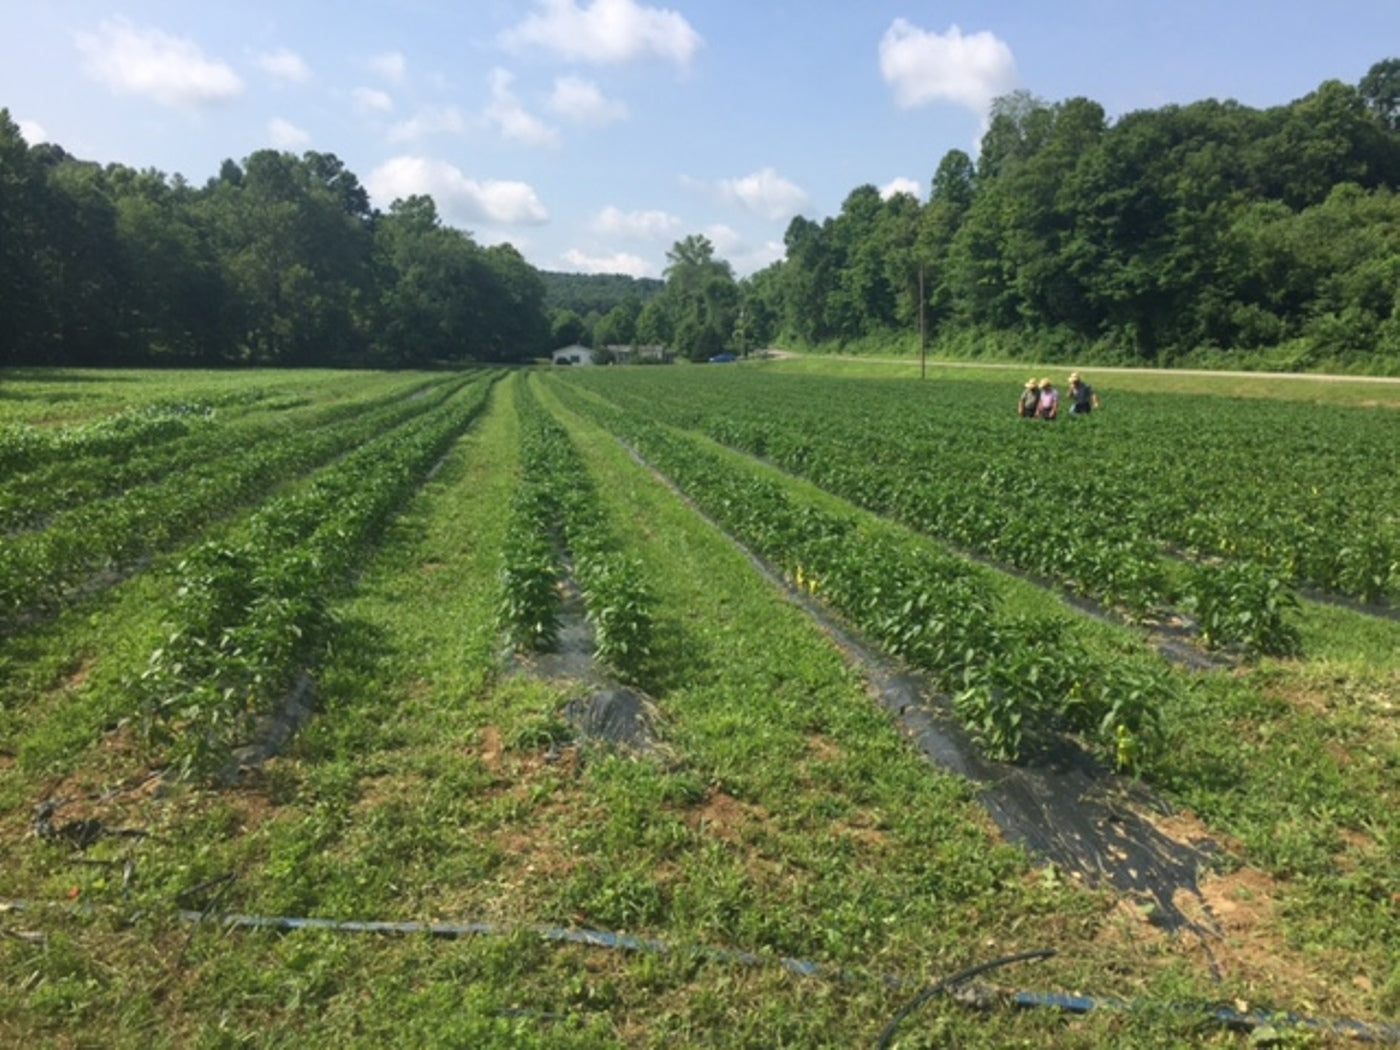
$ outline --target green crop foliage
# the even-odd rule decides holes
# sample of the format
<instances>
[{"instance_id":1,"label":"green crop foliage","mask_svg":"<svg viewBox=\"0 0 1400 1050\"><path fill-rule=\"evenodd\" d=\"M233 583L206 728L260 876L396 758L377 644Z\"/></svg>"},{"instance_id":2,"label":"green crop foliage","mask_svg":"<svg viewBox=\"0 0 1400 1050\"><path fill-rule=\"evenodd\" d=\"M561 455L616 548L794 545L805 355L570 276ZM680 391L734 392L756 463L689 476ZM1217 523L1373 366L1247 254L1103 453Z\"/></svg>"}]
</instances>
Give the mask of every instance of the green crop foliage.
<instances>
[{"instance_id":1,"label":"green crop foliage","mask_svg":"<svg viewBox=\"0 0 1400 1050\"><path fill-rule=\"evenodd\" d=\"M1299 606L1294 588L1288 581L1266 566L1244 561L1235 561L1222 564L1205 564L1193 568L1183 602L1197 618L1201 638L1212 647L1239 646L1247 652L1272 655L1291 655L1299 651L1300 639L1298 631L1285 617Z\"/></svg>"},{"instance_id":2,"label":"green crop foliage","mask_svg":"<svg viewBox=\"0 0 1400 1050\"><path fill-rule=\"evenodd\" d=\"M562 426L549 415L525 386L516 387L515 407L521 420L523 478L512 505L512 531L502 577L501 623L512 643L524 649L547 650L554 645L558 629L559 583L570 571L576 579L595 635L595 656L623 678L635 680L643 675L653 631L650 594L635 562L622 554L580 457Z\"/></svg>"},{"instance_id":3,"label":"green crop foliage","mask_svg":"<svg viewBox=\"0 0 1400 1050\"><path fill-rule=\"evenodd\" d=\"M1311 594L1350 565L1376 579L1393 535L1373 416L1342 407L1211 405L1209 397L1110 396L1104 414L1057 429L1015 426L999 380L889 382L737 367L514 373L488 390L480 373L127 375L117 384L17 376L29 397L4 400L5 418L57 432L153 403L210 405L214 413L110 455L96 446L0 476L5 538L40 537L92 502L112 533L89 563L71 529L17 546L52 559L50 596L10 606L0 638L0 898L31 901L28 911L0 908L0 1044L13 1045L867 1046L922 987L993 957L1054 945L1057 958L992 975L988 985L1095 994L1133 1007L1079 1017L934 998L903 1024L899 1046L1244 1046L1196 1007L1230 1001L1297 1014L1393 1023L1400 956L1396 707L1400 624ZM1112 804L1141 812L1154 792L1178 812L1157 826L1173 838L1208 836L1200 878L1231 924L1222 938L1158 929L1141 902L1068 877L999 838L971 784L925 761L827 630L834 620L880 647L901 680L949 694L990 752L1036 764L1068 733L1125 776L1098 783ZM654 754L615 750L571 721L599 680L552 678L502 653L504 581L516 552L532 563L541 609L555 610L565 572L577 587L606 671L644 690L660 744ZM175 915L181 908L229 914L478 924L500 931L456 939L190 926ZM315 710L273 756L226 785L174 778L179 768L217 770L253 724L304 687ZM1218 587L1211 639L1248 662L1169 668L1149 630L1204 643L1190 595ZM122 492L163 486L179 526L148 542ZM1298 630L1303 652L1271 657L1240 611L1273 601L1275 631ZM667 950L616 951L544 937L539 931L603 926ZM182 512L172 498L206 473L230 491ZM1253 1041L1322 1046L1327 1037L1277 1023ZM53 834L37 834L36 805L62 800ZM1125 611L1145 624L1101 621L1087 599ZM784 957L816 963L816 975L792 974ZM758 573L737 539L786 582ZM1261 469L1276 452L1297 469Z\"/></svg>"}]
</instances>

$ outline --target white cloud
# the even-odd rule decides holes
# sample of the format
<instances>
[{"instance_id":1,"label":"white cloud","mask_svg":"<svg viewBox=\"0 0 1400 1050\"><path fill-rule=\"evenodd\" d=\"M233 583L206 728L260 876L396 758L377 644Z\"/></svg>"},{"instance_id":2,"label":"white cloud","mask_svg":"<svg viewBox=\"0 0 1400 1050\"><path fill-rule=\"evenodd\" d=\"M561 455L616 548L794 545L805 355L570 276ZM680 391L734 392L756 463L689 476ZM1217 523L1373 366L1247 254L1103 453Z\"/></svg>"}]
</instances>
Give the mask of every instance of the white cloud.
<instances>
[{"instance_id":1,"label":"white cloud","mask_svg":"<svg viewBox=\"0 0 1400 1050\"><path fill-rule=\"evenodd\" d=\"M576 123L596 127L601 127L628 118L628 108L623 102L606 98L594 82L577 77L567 76L556 79L553 91L547 104L551 111Z\"/></svg>"},{"instance_id":2,"label":"white cloud","mask_svg":"<svg viewBox=\"0 0 1400 1050\"><path fill-rule=\"evenodd\" d=\"M16 122L21 134L28 145L34 145L49 141L49 137L45 128L37 122L21 119Z\"/></svg>"},{"instance_id":3,"label":"white cloud","mask_svg":"<svg viewBox=\"0 0 1400 1050\"><path fill-rule=\"evenodd\" d=\"M994 99L1014 88L1016 81L1015 61L1009 46L990 32L979 32L965 36L955 24L944 34L923 30L898 17L886 32L879 45L880 67L884 79L893 89L897 104L907 109L936 101L953 102L985 118Z\"/></svg>"},{"instance_id":4,"label":"white cloud","mask_svg":"<svg viewBox=\"0 0 1400 1050\"><path fill-rule=\"evenodd\" d=\"M757 248L750 251L741 259L734 262L736 272L745 276L761 270L785 257L786 247L781 240L771 240L765 242Z\"/></svg>"},{"instance_id":5,"label":"white cloud","mask_svg":"<svg viewBox=\"0 0 1400 1050\"><path fill-rule=\"evenodd\" d=\"M196 43L188 39L174 37L155 28L139 29L124 19L104 21L96 34L79 34L75 43L85 58L85 70L89 76L116 92L147 97L163 105L184 108L196 108L228 101L243 92L242 81L227 63L207 58Z\"/></svg>"},{"instance_id":6,"label":"white cloud","mask_svg":"<svg viewBox=\"0 0 1400 1050\"><path fill-rule=\"evenodd\" d=\"M742 236L726 224L712 224L704 230L704 236L711 242L718 257L726 258L742 248L744 243Z\"/></svg>"},{"instance_id":7,"label":"white cloud","mask_svg":"<svg viewBox=\"0 0 1400 1050\"><path fill-rule=\"evenodd\" d=\"M799 186L781 176L773 168L766 168L741 178L721 180L717 186L722 197L766 219L778 220L795 215L808 200L807 194Z\"/></svg>"},{"instance_id":8,"label":"white cloud","mask_svg":"<svg viewBox=\"0 0 1400 1050\"><path fill-rule=\"evenodd\" d=\"M599 274L624 274L639 278L643 277L658 276L659 272L656 266L633 254L622 252L601 256L592 256L576 249L570 249L559 257L572 271Z\"/></svg>"},{"instance_id":9,"label":"white cloud","mask_svg":"<svg viewBox=\"0 0 1400 1050\"><path fill-rule=\"evenodd\" d=\"M763 268L784 256L785 247L781 241L766 241L758 245L752 245L737 231L725 224L712 224L704 229L703 233L714 247L716 257L728 261L738 276L745 276Z\"/></svg>"},{"instance_id":10,"label":"white cloud","mask_svg":"<svg viewBox=\"0 0 1400 1050\"><path fill-rule=\"evenodd\" d=\"M444 161L415 156L399 156L382 164L365 179L366 187L378 206L385 208L395 200L418 194L432 195L443 218L460 223L488 222L507 226L543 224L548 221L548 213L533 188L526 183L515 181L479 181L468 177L456 167Z\"/></svg>"},{"instance_id":11,"label":"white cloud","mask_svg":"<svg viewBox=\"0 0 1400 1050\"><path fill-rule=\"evenodd\" d=\"M309 67L299 54L285 48L259 55L257 60L260 67L275 78L289 82L303 82L311 78L311 72Z\"/></svg>"},{"instance_id":12,"label":"white cloud","mask_svg":"<svg viewBox=\"0 0 1400 1050\"><path fill-rule=\"evenodd\" d=\"M736 243L732 248L722 249L712 235L711 239L716 245L716 255L729 262L737 276L744 277L752 274L783 258L785 254L785 247L781 240L769 240L755 246L744 243Z\"/></svg>"},{"instance_id":13,"label":"white cloud","mask_svg":"<svg viewBox=\"0 0 1400 1050\"><path fill-rule=\"evenodd\" d=\"M921 199L922 185L915 180L907 177L900 176L895 178L880 188L880 195L882 199L887 200L900 193L908 194L916 199Z\"/></svg>"},{"instance_id":14,"label":"white cloud","mask_svg":"<svg viewBox=\"0 0 1400 1050\"><path fill-rule=\"evenodd\" d=\"M511 89L514 78L508 71L499 68L492 70L489 79L492 97L485 110L485 118L505 138L529 146L554 147L559 145L560 139L558 130L545 123L526 110Z\"/></svg>"},{"instance_id":15,"label":"white cloud","mask_svg":"<svg viewBox=\"0 0 1400 1050\"><path fill-rule=\"evenodd\" d=\"M422 110L409 120L398 123L389 132L388 137L391 142L413 141L434 134L442 133L459 134L466 129L466 119L460 110L454 106L437 108L429 108Z\"/></svg>"},{"instance_id":16,"label":"white cloud","mask_svg":"<svg viewBox=\"0 0 1400 1050\"><path fill-rule=\"evenodd\" d=\"M267 128L269 140L276 149L291 150L307 145L311 140L310 134L306 131L281 118L275 118L268 123Z\"/></svg>"},{"instance_id":17,"label":"white cloud","mask_svg":"<svg viewBox=\"0 0 1400 1050\"><path fill-rule=\"evenodd\" d=\"M375 56L369 60L369 67L385 79L396 84L403 81L406 71L406 57L400 52L394 51Z\"/></svg>"},{"instance_id":18,"label":"white cloud","mask_svg":"<svg viewBox=\"0 0 1400 1050\"><path fill-rule=\"evenodd\" d=\"M679 231L683 223L678 217L659 210L624 212L611 205L602 210L592 221L591 227L595 232L606 235L614 235L643 240L656 240L663 239Z\"/></svg>"},{"instance_id":19,"label":"white cloud","mask_svg":"<svg viewBox=\"0 0 1400 1050\"><path fill-rule=\"evenodd\" d=\"M362 110L373 112L386 113L392 111L394 107L393 99L385 92L371 88L359 87L354 90L353 94L357 104Z\"/></svg>"},{"instance_id":20,"label":"white cloud","mask_svg":"<svg viewBox=\"0 0 1400 1050\"><path fill-rule=\"evenodd\" d=\"M670 61L683 68L703 44L703 40L683 16L673 10L642 6L634 0L597 0L581 5L575 0L538 0L539 11L501 35L500 41L508 50L532 46L540 47L567 59L604 64L651 57Z\"/></svg>"}]
</instances>

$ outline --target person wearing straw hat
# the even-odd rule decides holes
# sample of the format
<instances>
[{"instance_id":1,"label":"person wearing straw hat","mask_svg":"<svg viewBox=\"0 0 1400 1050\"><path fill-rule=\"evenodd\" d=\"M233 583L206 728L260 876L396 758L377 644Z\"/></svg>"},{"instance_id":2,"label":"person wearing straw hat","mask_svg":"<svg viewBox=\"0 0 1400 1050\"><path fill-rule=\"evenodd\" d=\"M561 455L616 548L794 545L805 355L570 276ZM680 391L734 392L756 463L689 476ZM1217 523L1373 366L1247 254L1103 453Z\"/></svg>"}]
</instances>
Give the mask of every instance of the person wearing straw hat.
<instances>
[{"instance_id":1,"label":"person wearing straw hat","mask_svg":"<svg viewBox=\"0 0 1400 1050\"><path fill-rule=\"evenodd\" d=\"M1092 386L1084 382L1079 372L1075 371L1070 374L1069 381L1070 415L1087 415L1094 409L1100 408L1100 401Z\"/></svg>"},{"instance_id":2,"label":"person wearing straw hat","mask_svg":"<svg viewBox=\"0 0 1400 1050\"><path fill-rule=\"evenodd\" d=\"M1036 418L1048 421L1052 421L1058 418L1059 398L1059 393L1049 378L1042 378L1039 383L1040 395Z\"/></svg>"},{"instance_id":3,"label":"person wearing straw hat","mask_svg":"<svg viewBox=\"0 0 1400 1050\"><path fill-rule=\"evenodd\" d=\"M1036 416L1040 401L1039 382L1033 378L1026 381L1023 391L1018 401L1017 413L1019 418L1028 419Z\"/></svg>"}]
</instances>

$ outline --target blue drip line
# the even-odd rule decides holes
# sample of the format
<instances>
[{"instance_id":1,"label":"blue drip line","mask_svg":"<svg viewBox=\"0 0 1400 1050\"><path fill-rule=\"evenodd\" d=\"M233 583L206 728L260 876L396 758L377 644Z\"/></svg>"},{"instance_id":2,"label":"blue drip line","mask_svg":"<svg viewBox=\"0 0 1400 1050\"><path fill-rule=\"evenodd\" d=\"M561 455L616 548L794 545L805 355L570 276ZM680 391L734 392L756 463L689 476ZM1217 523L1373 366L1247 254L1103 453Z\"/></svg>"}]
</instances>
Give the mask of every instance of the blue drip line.
<instances>
[{"instance_id":1,"label":"blue drip line","mask_svg":"<svg viewBox=\"0 0 1400 1050\"><path fill-rule=\"evenodd\" d=\"M1332 1020L1311 1018L1289 1013L1275 1013L1260 1009L1243 1011L1227 1006L1177 1006L1165 1007L1174 1012L1199 1012L1229 1029L1251 1031L1268 1026L1300 1028L1327 1034L1350 1037L1359 1041L1375 1043L1400 1043L1400 1025L1370 1024L1348 1019ZM1049 1008L1077 1014L1086 1014L1098 1009L1125 1011L1146 1008L1146 1004L1135 1004L1129 1001L1052 993L1016 992L1010 1001L1020 1008Z\"/></svg>"},{"instance_id":2,"label":"blue drip line","mask_svg":"<svg viewBox=\"0 0 1400 1050\"><path fill-rule=\"evenodd\" d=\"M181 921L198 923L211 922L231 928L283 931L316 930L328 932L400 935L423 935L444 939L458 939L476 936L505 936L519 929L488 923L447 923L362 921L242 915L216 915L193 911L180 911L177 916ZM545 940L618 950L666 955L674 950L662 941L589 928L537 927L527 928ZM788 957L772 959L754 953L722 949L695 948L690 951L714 961L747 966L759 966L773 962L797 976L848 978L851 974L806 960ZM886 977L883 981L892 987L904 987L910 983L900 978Z\"/></svg>"},{"instance_id":3,"label":"blue drip line","mask_svg":"<svg viewBox=\"0 0 1400 1050\"><path fill-rule=\"evenodd\" d=\"M1372 1024L1350 1019L1329 1020L1261 1010L1244 1011L1217 1005L1161 1005L1087 996L1022 991L1010 994L1009 1001L1020 1009L1044 1008L1079 1014L1100 1010L1128 1011L1153 1009L1202 1014L1230 1029L1252 1031L1269 1025L1296 1028L1349 1037L1362 1042L1400 1045L1400 1025ZM212 913L186 910L176 913L180 921L197 924L216 923L231 929L286 931L313 930L326 932L392 935L423 935L444 939L509 935L522 929L490 923L448 923L365 921ZM600 930L537 926L527 929L546 940L616 950L669 955L674 950L663 941ZM755 953L720 949L692 948L692 952L714 961L754 967L773 962L797 976L846 979L855 976L847 971L792 957L769 958ZM887 975L880 980L891 988L908 988L927 983ZM35 909L31 903L22 901L0 901L0 911L24 912Z\"/></svg>"},{"instance_id":4,"label":"blue drip line","mask_svg":"<svg viewBox=\"0 0 1400 1050\"><path fill-rule=\"evenodd\" d=\"M186 910L178 915L186 922L216 922L232 928L290 931L311 929L331 932L421 935L447 939L506 935L519 929L488 923L367 922L324 919L233 915L220 916ZM1250 1031L1270 1025L1305 1029L1380 1044L1400 1044L1400 1026L1368 1023L1349 1019L1327 1020L1262 1010L1242 1011L1229 1007L1210 1005L1165 1007L1176 1012L1202 1013L1227 1028ZM664 941L587 928L530 927L531 931L546 940L610 949L666 955L674 952ZM1134 1011L1156 1006L1117 999L1024 991L1011 994L1010 1001L1020 1009L1049 1008L1082 1015L1097 1010ZM854 976L847 971L792 957L769 958L755 953L721 949L692 948L692 952L714 961L756 967L772 962L797 976L845 979ZM925 982L884 975L882 982L892 988L910 988Z\"/></svg>"}]
</instances>

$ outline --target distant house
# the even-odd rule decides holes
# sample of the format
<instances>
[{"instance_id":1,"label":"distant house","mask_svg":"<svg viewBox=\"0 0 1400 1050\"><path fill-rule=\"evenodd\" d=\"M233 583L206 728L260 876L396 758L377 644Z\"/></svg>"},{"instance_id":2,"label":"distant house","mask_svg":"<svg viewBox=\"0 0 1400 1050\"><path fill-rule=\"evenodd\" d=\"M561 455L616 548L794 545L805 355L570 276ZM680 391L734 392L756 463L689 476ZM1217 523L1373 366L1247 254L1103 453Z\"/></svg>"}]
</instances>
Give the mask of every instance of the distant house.
<instances>
[{"instance_id":1,"label":"distant house","mask_svg":"<svg viewBox=\"0 0 1400 1050\"><path fill-rule=\"evenodd\" d=\"M590 348L575 344L557 349L552 353L552 364L557 365L591 365L595 363L594 350Z\"/></svg>"}]
</instances>

